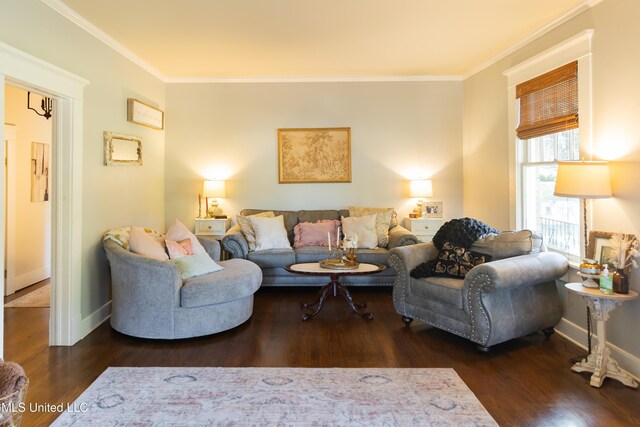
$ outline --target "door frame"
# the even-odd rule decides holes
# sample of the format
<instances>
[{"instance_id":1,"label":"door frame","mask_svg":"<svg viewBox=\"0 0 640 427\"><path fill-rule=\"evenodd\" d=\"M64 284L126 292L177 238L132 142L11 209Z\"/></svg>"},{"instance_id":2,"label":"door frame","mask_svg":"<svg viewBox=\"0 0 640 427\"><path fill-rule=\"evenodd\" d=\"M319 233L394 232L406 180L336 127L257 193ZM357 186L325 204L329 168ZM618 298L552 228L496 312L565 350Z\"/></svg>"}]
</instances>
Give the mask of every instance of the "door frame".
<instances>
[{"instance_id":1,"label":"door frame","mask_svg":"<svg viewBox=\"0 0 640 427\"><path fill-rule=\"evenodd\" d=\"M55 113L53 117L52 169L51 184L52 212L52 285L49 332L49 345L72 345L81 338L81 302L82 196L83 91L89 81L4 43L0 42L0 123L5 121L5 98L4 87L5 83L27 90L36 90L55 98ZM5 202L5 165L0 161L0 201ZM0 226L0 270L4 270L5 230ZM0 315L0 358L4 349L4 315ZM4 152L4 126L0 126L0 152ZM5 210L0 208L0 224L5 222ZM4 294L4 275L0 279L0 294Z\"/></svg>"},{"instance_id":2,"label":"door frame","mask_svg":"<svg viewBox=\"0 0 640 427\"><path fill-rule=\"evenodd\" d=\"M15 200L15 188L16 184L15 159L16 142L17 138L17 126L14 124L4 123L5 135L3 139L7 145L5 147L5 179L4 186L6 193L4 210L6 215L4 224L5 226L5 264L4 269L6 273L5 278L5 288L2 295L5 296L15 292L15 202L8 203Z\"/></svg>"}]
</instances>

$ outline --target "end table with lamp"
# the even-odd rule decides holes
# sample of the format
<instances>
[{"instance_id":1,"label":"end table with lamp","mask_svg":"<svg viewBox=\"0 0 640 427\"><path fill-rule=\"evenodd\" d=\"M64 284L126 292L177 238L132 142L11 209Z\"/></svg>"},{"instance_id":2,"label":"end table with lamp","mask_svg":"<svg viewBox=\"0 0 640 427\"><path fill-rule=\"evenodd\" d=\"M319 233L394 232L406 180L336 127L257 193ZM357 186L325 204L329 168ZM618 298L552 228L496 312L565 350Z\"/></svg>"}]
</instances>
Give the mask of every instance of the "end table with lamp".
<instances>
[{"instance_id":1,"label":"end table with lamp","mask_svg":"<svg viewBox=\"0 0 640 427\"><path fill-rule=\"evenodd\" d=\"M564 285L570 293L574 293L586 300L587 304L591 309L597 322L596 328L598 341L594 352L589 354L587 358L573 365L571 370L575 372L592 372L590 386L600 387L606 377L617 380L630 387L637 388L638 384L629 373L621 369L612 357L609 349L606 344L606 322L609 317L609 313L619 305L623 303L637 298L639 294L631 289L628 294L602 294L599 289L586 288L580 283L568 283Z\"/></svg>"}]
</instances>

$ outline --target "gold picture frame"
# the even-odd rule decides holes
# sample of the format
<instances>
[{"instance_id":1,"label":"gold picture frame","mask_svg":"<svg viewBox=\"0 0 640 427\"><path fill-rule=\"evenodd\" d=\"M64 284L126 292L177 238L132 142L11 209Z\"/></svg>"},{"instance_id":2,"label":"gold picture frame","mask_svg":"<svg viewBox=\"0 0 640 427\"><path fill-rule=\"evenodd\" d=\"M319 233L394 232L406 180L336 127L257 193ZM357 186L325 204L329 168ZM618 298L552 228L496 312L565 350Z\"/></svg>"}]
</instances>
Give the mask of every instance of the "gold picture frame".
<instances>
[{"instance_id":1,"label":"gold picture frame","mask_svg":"<svg viewBox=\"0 0 640 427\"><path fill-rule=\"evenodd\" d=\"M612 248L608 246L608 242L611 238L613 234L619 234L626 238L634 238L634 234L628 234L598 231L590 231L588 237L587 254L587 258L596 260L599 265L607 264L611 267L614 267L608 254ZM628 254L630 247L625 255L625 259ZM628 274L628 267L624 269Z\"/></svg>"},{"instance_id":2,"label":"gold picture frame","mask_svg":"<svg viewBox=\"0 0 640 427\"><path fill-rule=\"evenodd\" d=\"M104 163L105 166L113 166L117 165L126 166L142 166L142 138L128 135L105 131L103 135Z\"/></svg>"},{"instance_id":3,"label":"gold picture frame","mask_svg":"<svg viewBox=\"0 0 640 427\"><path fill-rule=\"evenodd\" d=\"M288 128L278 129L278 165L279 183L350 183L352 179L351 172L351 129L346 127L338 128Z\"/></svg>"},{"instance_id":4,"label":"gold picture frame","mask_svg":"<svg viewBox=\"0 0 640 427\"><path fill-rule=\"evenodd\" d=\"M127 121L154 129L160 130L164 130L164 111L143 102L133 98L128 98L127 103Z\"/></svg>"}]
</instances>

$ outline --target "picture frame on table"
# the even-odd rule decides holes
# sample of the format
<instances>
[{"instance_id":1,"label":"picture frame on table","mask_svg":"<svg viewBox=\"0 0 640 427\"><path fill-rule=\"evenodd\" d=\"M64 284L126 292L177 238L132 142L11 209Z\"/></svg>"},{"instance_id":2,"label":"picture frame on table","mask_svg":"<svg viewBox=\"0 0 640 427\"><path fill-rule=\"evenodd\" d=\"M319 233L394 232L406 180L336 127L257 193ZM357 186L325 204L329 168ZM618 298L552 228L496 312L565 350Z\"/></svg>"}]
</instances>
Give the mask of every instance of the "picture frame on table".
<instances>
[{"instance_id":1,"label":"picture frame on table","mask_svg":"<svg viewBox=\"0 0 640 427\"><path fill-rule=\"evenodd\" d=\"M634 238L634 235L601 231L590 231L588 238L587 252L586 254L587 258L595 260L600 265L609 264L607 265L612 269L616 260L611 258L611 254L612 248L609 241L614 234L619 234L626 238ZM625 255L625 260L628 253L628 249Z\"/></svg>"},{"instance_id":2,"label":"picture frame on table","mask_svg":"<svg viewBox=\"0 0 640 427\"><path fill-rule=\"evenodd\" d=\"M425 203L425 218L443 218L443 201L429 201Z\"/></svg>"},{"instance_id":3,"label":"picture frame on table","mask_svg":"<svg viewBox=\"0 0 640 427\"><path fill-rule=\"evenodd\" d=\"M351 174L351 128L294 128L278 129L278 165L279 183L350 183L352 179Z\"/></svg>"}]
</instances>

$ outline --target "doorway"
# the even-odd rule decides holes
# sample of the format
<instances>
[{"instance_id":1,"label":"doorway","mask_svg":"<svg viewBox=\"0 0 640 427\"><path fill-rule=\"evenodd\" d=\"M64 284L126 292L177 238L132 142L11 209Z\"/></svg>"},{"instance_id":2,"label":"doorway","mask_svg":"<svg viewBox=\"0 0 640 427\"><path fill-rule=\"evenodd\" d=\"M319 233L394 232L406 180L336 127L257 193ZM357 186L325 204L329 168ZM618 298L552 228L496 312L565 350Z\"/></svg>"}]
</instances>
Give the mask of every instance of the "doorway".
<instances>
[{"instance_id":1,"label":"doorway","mask_svg":"<svg viewBox=\"0 0 640 427\"><path fill-rule=\"evenodd\" d=\"M41 109L45 104L43 96L9 85L5 85L5 120L11 124L5 126L5 297L23 289L27 292L35 291L51 278L51 205L50 178L52 173L51 160L53 137L53 128L51 120L42 116L48 114ZM34 307L30 303L38 302L36 306L41 307L42 302L32 301L32 296L23 297L18 307ZM39 299L45 298L49 286L44 286L44 290L38 291ZM48 111L54 103L46 101Z\"/></svg>"}]
</instances>

